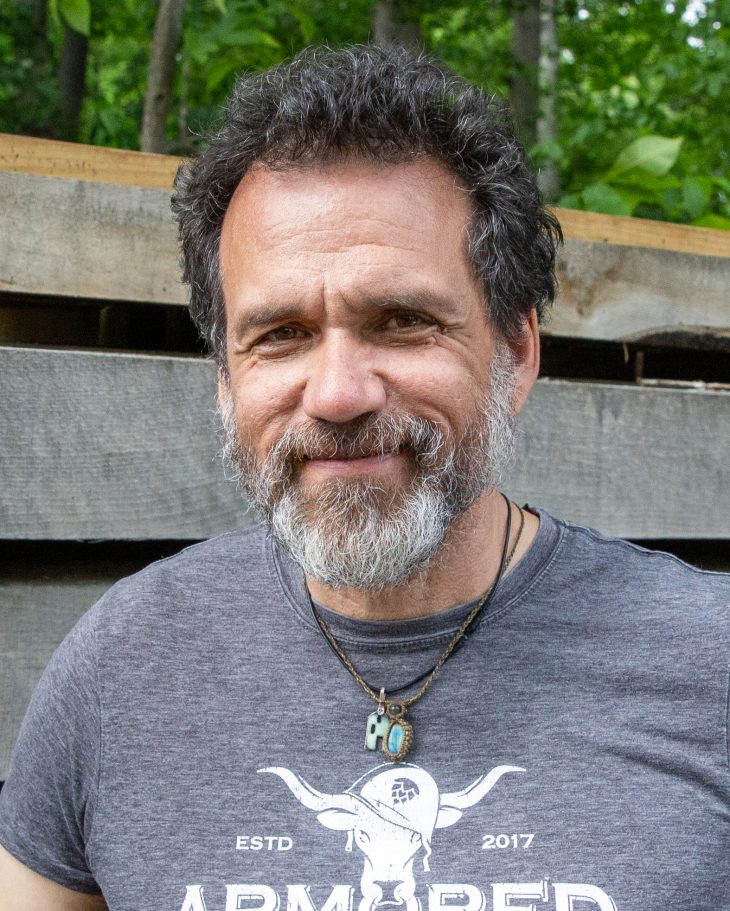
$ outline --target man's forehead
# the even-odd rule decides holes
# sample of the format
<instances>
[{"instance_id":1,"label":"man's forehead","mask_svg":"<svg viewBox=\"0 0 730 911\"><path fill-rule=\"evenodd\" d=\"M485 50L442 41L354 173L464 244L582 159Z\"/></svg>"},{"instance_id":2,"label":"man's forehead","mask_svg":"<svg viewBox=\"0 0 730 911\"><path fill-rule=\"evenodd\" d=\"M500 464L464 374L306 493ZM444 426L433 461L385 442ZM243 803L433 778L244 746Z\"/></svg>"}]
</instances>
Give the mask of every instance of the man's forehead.
<instances>
[{"instance_id":1,"label":"man's forehead","mask_svg":"<svg viewBox=\"0 0 730 911\"><path fill-rule=\"evenodd\" d=\"M274 230L278 222L277 215L283 214L275 203L287 196L302 207L316 203L321 208L328 198L333 207L340 203L344 194L353 189L361 191L362 210L377 214L379 204L392 194L396 187L409 194L415 206L436 200L444 207L457 207L460 217L470 219L472 214L469 191L464 187L457 176L433 157L418 157L409 161L380 163L357 158L310 163L302 167L271 168L263 164L254 165L242 178L233 194L224 218L223 231L233 223L237 228L239 219L256 218L263 230Z\"/></svg>"},{"instance_id":2,"label":"man's forehead","mask_svg":"<svg viewBox=\"0 0 730 911\"><path fill-rule=\"evenodd\" d=\"M464 191L454 188L454 178L439 162L424 159L409 163L389 165L358 161L332 163L316 168L279 171L259 167L240 182L227 214L222 233L220 257L229 334L238 337L280 321L300 319L336 325L339 319L367 319L372 311L389 307L423 311L451 326L461 322L474 305L484 314L483 290L467 252L472 207Z\"/></svg>"}]
</instances>

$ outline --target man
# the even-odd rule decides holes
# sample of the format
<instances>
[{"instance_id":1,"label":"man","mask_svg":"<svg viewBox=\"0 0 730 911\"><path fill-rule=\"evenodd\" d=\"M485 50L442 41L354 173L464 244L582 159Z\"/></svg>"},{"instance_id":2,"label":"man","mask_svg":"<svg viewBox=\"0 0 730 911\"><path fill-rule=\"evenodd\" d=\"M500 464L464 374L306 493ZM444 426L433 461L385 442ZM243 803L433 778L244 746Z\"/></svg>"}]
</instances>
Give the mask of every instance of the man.
<instances>
[{"instance_id":1,"label":"man","mask_svg":"<svg viewBox=\"0 0 730 911\"><path fill-rule=\"evenodd\" d=\"M295 911L413 911L424 910L677 911L730 908L730 769L728 763L728 580L508 502L496 489L511 452L512 427L539 372L538 320L552 297L557 223L544 210L517 146L488 98L454 77L401 50L309 51L290 64L237 84L221 131L198 160L180 170L174 199L193 314L217 361L227 461L266 521L265 526L205 542L118 584L85 616L55 655L29 710L0 803L1 909L60 908Z\"/></svg>"}]
</instances>

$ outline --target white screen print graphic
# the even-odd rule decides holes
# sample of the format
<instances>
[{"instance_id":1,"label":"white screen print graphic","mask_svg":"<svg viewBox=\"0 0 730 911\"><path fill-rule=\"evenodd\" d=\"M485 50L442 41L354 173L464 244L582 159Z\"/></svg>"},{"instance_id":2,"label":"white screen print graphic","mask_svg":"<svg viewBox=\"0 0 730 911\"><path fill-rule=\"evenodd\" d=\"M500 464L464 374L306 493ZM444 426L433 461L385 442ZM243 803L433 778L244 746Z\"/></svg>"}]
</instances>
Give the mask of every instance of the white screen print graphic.
<instances>
[{"instance_id":1,"label":"white screen print graphic","mask_svg":"<svg viewBox=\"0 0 730 911\"><path fill-rule=\"evenodd\" d=\"M419 766L403 762L395 766L388 763L368 772L343 793L329 794L316 790L300 776L283 767L268 767L257 771L280 776L301 804L317 814L317 820L327 828L347 832L346 850L351 852L354 842L364 855L359 911L373 911L377 908L398 905L405 911L418 911L420 904L416 896L414 861L423 851L423 870L428 871L434 829L449 827L458 822L464 811L478 803L505 774L526 771L519 767L507 765L497 766L461 791L442 793L433 777Z\"/></svg>"}]
</instances>

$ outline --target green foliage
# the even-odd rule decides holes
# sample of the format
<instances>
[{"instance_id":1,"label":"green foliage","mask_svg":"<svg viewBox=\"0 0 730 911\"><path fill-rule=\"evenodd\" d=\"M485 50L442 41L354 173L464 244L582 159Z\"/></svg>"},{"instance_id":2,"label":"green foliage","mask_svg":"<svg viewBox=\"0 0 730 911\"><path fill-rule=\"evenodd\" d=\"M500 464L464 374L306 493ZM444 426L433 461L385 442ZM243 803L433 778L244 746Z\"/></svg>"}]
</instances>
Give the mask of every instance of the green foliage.
<instances>
[{"instance_id":1,"label":"green foliage","mask_svg":"<svg viewBox=\"0 0 730 911\"><path fill-rule=\"evenodd\" d=\"M94 3L87 69L87 91L82 116L80 140L100 145L107 145L125 148L138 148L146 83L150 41L153 32L157 8L156 0L114 0L114 3Z\"/></svg>"},{"instance_id":2,"label":"green foliage","mask_svg":"<svg viewBox=\"0 0 730 911\"><path fill-rule=\"evenodd\" d=\"M665 175L675 163L682 143L682 139L671 139L659 136L644 136L637 139L620 152L609 173L608 179L621 182L627 180L631 182L633 176L647 173L657 177Z\"/></svg>"},{"instance_id":3,"label":"green foliage","mask_svg":"<svg viewBox=\"0 0 730 911\"><path fill-rule=\"evenodd\" d=\"M621 198L626 214L723 227L729 215L727 180L729 136L725 99L730 88L729 0L706 0L705 5L682 1L585 2L570 8L564 4L558 21L561 50L559 108L562 182L565 192L561 204L616 213L620 203L612 196L592 189L597 183L608 187Z\"/></svg>"},{"instance_id":4,"label":"green foliage","mask_svg":"<svg viewBox=\"0 0 730 911\"><path fill-rule=\"evenodd\" d=\"M421 30L427 49L443 62L472 82L483 86L491 92L506 97L509 91L509 83L513 67L511 55L511 21L505 10L503 3L444 3L433 4L433 9L425 9L420 18Z\"/></svg>"},{"instance_id":5,"label":"green foliage","mask_svg":"<svg viewBox=\"0 0 730 911\"><path fill-rule=\"evenodd\" d=\"M78 32L88 37L90 36L91 9L90 0L49 0L49 9L56 23L60 25L62 21Z\"/></svg>"},{"instance_id":6,"label":"green foliage","mask_svg":"<svg viewBox=\"0 0 730 911\"><path fill-rule=\"evenodd\" d=\"M60 101L55 78L56 56L47 32L55 28L52 23L48 27L44 17L39 17L31 5L16 4L8 0L0 0L0 131L21 133L46 137L54 136L54 122Z\"/></svg>"},{"instance_id":7,"label":"green foliage","mask_svg":"<svg viewBox=\"0 0 730 911\"><path fill-rule=\"evenodd\" d=\"M614 215L638 215L672 221L685 222L708 227L725 228L730 227L728 200L729 181L723 178L709 176L679 176L674 172L683 140L656 136L647 136L637 139L619 153L614 163L600 181L592 183L577 193L567 194L559 200L559 205Z\"/></svg>"},{"instance_id":8,"label":"green foliage","mask_svg":"<svg viewBox=\"0 0 730 911\"><path fill-rule=\"evenodd\" d=\"M554 161L560 169L563 205L619 214L630 214L726 228L730 219L730 186L727 171L730 138L725 108L730 86L730 0L558 0L557 24L560 50L557 88L558 136L529 150L536 167ZM36 5L15 0L0 0L0 130L46 136L57 136L59 103L57 78L64 24L90 36L86 93L78 138L82 141L128 148L138 147L150 46L159 0L48 0L47 14L39 25ZM200 136L215 123L237 73L267 68L313 42L336 46L369 40L375 0L188 0L172 105L167 127L171 153L194 151ZM513 0L399 0L398 9L403 20L418 24L426 49L470 80L506 98L516 70L511 53Z\"/></svg>"}]
</instances>

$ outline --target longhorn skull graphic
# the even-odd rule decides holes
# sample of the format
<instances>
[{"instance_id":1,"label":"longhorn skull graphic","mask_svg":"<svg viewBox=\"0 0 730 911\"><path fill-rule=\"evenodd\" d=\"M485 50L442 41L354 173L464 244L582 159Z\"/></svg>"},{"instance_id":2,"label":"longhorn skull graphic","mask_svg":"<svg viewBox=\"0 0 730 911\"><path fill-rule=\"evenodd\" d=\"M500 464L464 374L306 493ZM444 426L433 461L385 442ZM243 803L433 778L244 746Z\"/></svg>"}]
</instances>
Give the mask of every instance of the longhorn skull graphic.
<instances>
[{"instance_id":1,"label":"longhorn skull graphic","mask_svg":"<svg viewBox=\"0 0 730 911\"><path fill-rule=\"evenodd\" d=\"M398 911L419 911L420 903L415 894L416 886L413 865L418 852L423 849L423 869L428 872L433 830L456 824L466 810L478 803L505 773L526 771L520 767L505 765L496 767L459 792L441 793L434 778L420 767L409 763L401 763L396 766L389 764L374 768L341 794L327 794L314 789L302 777L283 767L266 767L257 771L279 775L303 806L316 812L318 821L326 828L348 832L346 851L352 851L353 840L364 855L365 861L361 881L362 897L358 911L385 911L400 906Z\"/></svg>"}]
</instances>

